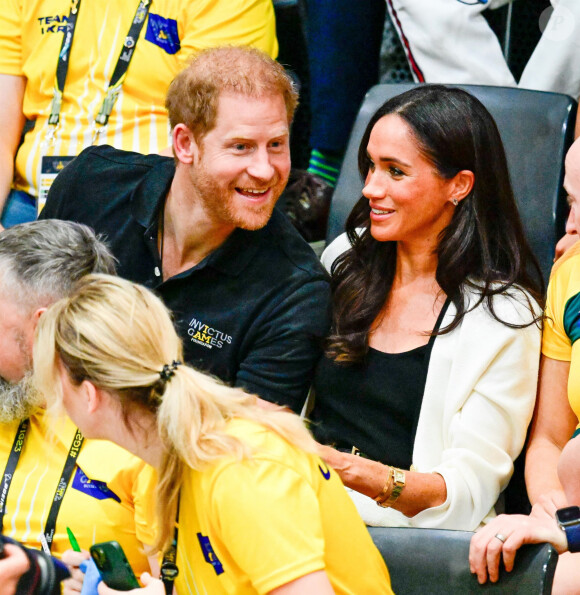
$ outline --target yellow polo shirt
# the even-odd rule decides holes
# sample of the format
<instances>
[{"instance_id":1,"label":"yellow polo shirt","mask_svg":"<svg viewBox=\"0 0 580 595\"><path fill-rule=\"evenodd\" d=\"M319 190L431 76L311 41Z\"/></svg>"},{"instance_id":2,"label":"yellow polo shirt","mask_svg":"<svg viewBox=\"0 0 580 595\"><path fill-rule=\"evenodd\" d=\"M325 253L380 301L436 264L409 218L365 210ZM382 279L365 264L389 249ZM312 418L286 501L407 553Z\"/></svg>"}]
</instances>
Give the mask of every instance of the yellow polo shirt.
<instances>
[{"instance_id":1,"label":"yellow polo shirt","mask_svg":"<svg viewBox=\"0 0 580 595\"><path fill-rule=\"evenodd\" d=\"M71 547L66 530L67 526L72 530L81 548L88 550L92 544L116 539L122 546L137 576L150 568L136 533L150 545L150 529L144 524L138 528L136 518L144 518L150 468L141 460L110 442L85 440L58 514L51 553L58 556ZM50 429L45 414L30 417L30 424L8 494L4 519L4 534L37 549L41 548L40 535L44 530L48 515L76 430L72 422L68 419ZM0 472L4 472L19 424L0 424Z\"/></svg>"},{"instance_id":2,"label":"yellow polo shirt","mask_svg":"<svg viewBox=\"0 0 580 595\"><path fill-rule=\"evenodd\" d=\"M580 344L578 340L580 336L580 242L569 249L554 265L550 279L548 288L542 344L542 353L548 357L557 360L570 362L570 370L568 380L568 397L570 406L580 421Z\"/></svg>"},{"instance_id":3,"label":"yellow polo shirt","mask_svg":"<svg viewBox=\"0 0 580 595\"><path fill-rule=\"evenodd\" d=\"M0 73L24 76L27 80L23 105L25 117L35 121L34 129L27 134L17 154L14 187L38 196L40 156L45 155L74 156L92 143L90 128L99 109L140 0L83 0L80 5L63 98L60 122L53 145L42 147L46 138L58 58L72 0L0 0ZM96 144L108 144L120 149L146 153L156 153L170 145L169 125L164 100L169 83L195 53L202 49L226 44L252 45L276 57L278 48L275 32L275 19L271 0L154 0L136 46L122 90L116 102L105 132L100 135Z\"/></svg>"},{"instance_id":4,"label":"yellow polo shirt","mask_svg":"<svg viewBox=\"0 0 580 595\"><path fill-rule=\"evenodd\" d=\"M229 424L228 431L251 445L254 450L253 458L241 461L227 457L201 472L188 469L181 492L177 560L179 571L176 586L179 593L198 593L240 595L263 594L309 573L325 570L337 595L391 594L390 578L383 560L338 476L317 457L296 449L274 432L250 421L236 419Z\"/></svg>"}]
</instances>

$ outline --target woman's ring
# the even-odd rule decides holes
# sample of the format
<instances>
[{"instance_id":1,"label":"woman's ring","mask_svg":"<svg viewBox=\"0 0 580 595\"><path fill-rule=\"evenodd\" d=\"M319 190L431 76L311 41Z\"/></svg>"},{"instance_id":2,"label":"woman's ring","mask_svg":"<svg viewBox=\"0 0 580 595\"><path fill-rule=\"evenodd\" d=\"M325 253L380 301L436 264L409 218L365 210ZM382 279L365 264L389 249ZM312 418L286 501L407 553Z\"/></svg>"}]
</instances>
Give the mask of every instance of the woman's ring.
<instances>
[{"instance_id":1,"label":"woman's ring","mask_svg":"<svg viewBox=\"0 0 580 595\"><path fill-rule=\"evenodd\" d=\"M505 542L507 538L506 536L500 533L496 534L495 537L501 541L502 543L506 543Z\"/></svg>"}]
</instances>

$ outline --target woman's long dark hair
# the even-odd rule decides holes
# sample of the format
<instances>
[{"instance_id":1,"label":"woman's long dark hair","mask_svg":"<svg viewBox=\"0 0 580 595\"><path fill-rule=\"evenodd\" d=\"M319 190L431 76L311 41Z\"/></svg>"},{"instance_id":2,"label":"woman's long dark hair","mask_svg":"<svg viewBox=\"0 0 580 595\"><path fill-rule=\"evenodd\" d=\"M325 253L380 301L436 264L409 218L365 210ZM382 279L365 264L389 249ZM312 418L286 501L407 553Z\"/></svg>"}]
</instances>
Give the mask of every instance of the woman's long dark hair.
<instances>
[{"instance_id":1,"label":"woman's long dark hair","mask_svg":"<svg viewBox=\"0 0 580 595\"><path fill-rule=\"evenodd\" d=\"M499 318L493 307L493 296L505 292L514 285L526 289L540 304L543 299L544 285L540 267L526 240L511 186L504 149L495 121L481 102L465 91L440 85L421 85L387 101L372 117L361 140L358 156L359 173L365 180L369 169L367 147L373 126L385 115L396 114L405 121L412 131L420 151L433 165L443 178L451 180L460 170L469 170L474 173L474 188L456 207L451 222L441 233L437 249L438 263L436 273L436 281L455 306L457 313L452 323L440 330L439 334L449 333L460 324L466 312L483 302L493 317L505 325L518 327ZM361 197L346 221L346 229L352 248L337 259L332 268L333 298L333 325L326 349L327 356L341 362L361 361L368 349L368 336L373 322L383 308L393 282L396 266L396 242L378 242L370 235L370 208L368 199ZM465 297L466 289L475 289L479 296L477 302L467 305ZM528 299L531 315L529 324L540 323L531 303Z\"/></svg>"}]
</instances>

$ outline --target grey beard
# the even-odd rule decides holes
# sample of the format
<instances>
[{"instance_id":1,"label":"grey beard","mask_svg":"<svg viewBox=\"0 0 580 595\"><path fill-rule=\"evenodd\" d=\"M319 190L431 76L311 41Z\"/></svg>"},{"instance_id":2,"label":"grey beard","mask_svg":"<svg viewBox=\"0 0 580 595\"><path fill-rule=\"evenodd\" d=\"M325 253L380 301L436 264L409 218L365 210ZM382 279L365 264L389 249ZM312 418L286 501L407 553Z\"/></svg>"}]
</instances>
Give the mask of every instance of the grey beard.
<instances>
[{"instance_id":1,"label":"grey beard","mask_svg":"<svg viewBox=\"0 0 580 595\"><path fill-rule=\"evenodd\" d=\"M35 412L42 404L43 401L39 393L34 387L32 381L32 372L25 374L22 380L16 383L11 383L0 377L0 423L10 423L25 419Z\"/></svg>"}]
</instances>

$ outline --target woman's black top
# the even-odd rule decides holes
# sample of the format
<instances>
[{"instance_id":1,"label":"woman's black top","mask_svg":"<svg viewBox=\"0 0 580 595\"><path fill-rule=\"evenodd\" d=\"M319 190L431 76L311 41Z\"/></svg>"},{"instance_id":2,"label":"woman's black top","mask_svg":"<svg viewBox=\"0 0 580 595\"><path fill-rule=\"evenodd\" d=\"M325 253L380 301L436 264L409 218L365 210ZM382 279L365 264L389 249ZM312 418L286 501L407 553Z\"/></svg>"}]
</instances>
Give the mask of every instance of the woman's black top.
<instances>
[{"instance_id":1,"label":"woman's black top","mask_svg":"<svg viewBox=\"0 0 580 595\"><path fill-rule=\"evenodd\" d=\"M316 371L314 383L316 397L314 409L310 417L314 423L312 429L318 441L350 452L355 445L365 457L405 469L411 466L414 440L425 387L429 361L435 338L433 334L427 344L403 353L386 353L370 348L363 362L349 365L339 364L325 357L321 359ZM438 317L434 330L438 330L449 303L447 299Z\"/></svg>"}]
</instances>

